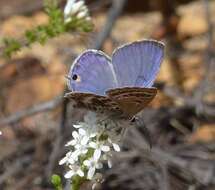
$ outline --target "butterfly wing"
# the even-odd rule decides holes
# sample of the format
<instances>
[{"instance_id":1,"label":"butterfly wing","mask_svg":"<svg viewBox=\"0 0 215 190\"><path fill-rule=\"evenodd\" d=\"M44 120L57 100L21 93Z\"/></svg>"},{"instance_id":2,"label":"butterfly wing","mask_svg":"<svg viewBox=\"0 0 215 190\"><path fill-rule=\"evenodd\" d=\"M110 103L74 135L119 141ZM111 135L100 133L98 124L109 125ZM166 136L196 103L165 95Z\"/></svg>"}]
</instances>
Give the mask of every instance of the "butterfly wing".
<instances>
[{"instance_id":1,"label":"butterfly wing","mask_svg":"<svg viewBox=\"0 0 215 190\"><path fill-rule=\"evenodd\" d=\"M65 95L65 97L70 99L75 103L74 105L75 107L87 109L98 113L109 115L111 114L112 115L121 116L123 113L118 104L114 101L109 98L110 97L98 95L88 93L70 92Z\"/></svg>"},{"instance_id":2,"label":"butterfly wing","mask_svg":"<svg viewBox=\"0 0 215 190\"><path fill-rule=\"evenodd\" d=\"M115 114L122 113L128 116L132 116L140 111L153 99L156 94L156 89L152 88L134 88L137 87L151 87L158 71L163 57L163 45L158 42L150 40L143 40L145 41L136 42L124 46L118 49L114 52L112 60L113 64L110 63L110 58L100 51L92 50L88 50L76 59L70 70L68 84L70 90L76 91L66 94L67 98L73 99L77 106L89 109L93 111L100 112L102 111ZM106 89L108 97L104 97ZM126 87L124 88L117 88L119 87Z\"/></svg>"},{"instance_id":3,"label":"butterfly wing","mask_svg":"<svg viewBox=\"0 0 215 190\"><path fill-rule=\"evenodd\" d=\"M110 61L110 58L102 52L101 51L93 50L88 50L83 53L76 59L71 67L68 77L68 86L71 91L90 93L94 93L98 95L104 95L106 90L108 89L117 87L117 83L115 75L113 68L113 66Z\"/></svg>"},{"instance_id":4,"label":"butterfly wing","mask_svg":"<svg viewBox=\"0 0 215 190\"><path fill-rule=\"evenodd\" d=\"M162 43L152 40L142 40L144 41L139 41L128 44L123 46L119 48L113 53L112 60L113 65L116 75L119 87L151 87L159 70L164 54L164 46Z\"/></svg>"},{"instance_id":5,"label":"butterfly wing","mask_svg":"<svg viewBox=\"0 0 215 190\"><path fill-rule=\"evenodd\" d=\"M124 88L119 88L108 90L106 93L110 99L111 99L119 105L119 107L127 117L132 117L143 109L146 105L152 101L155 96L157 92L157 89L155 88L150 88L130 87L126 87Z\"/></svg>"}]
</instances>

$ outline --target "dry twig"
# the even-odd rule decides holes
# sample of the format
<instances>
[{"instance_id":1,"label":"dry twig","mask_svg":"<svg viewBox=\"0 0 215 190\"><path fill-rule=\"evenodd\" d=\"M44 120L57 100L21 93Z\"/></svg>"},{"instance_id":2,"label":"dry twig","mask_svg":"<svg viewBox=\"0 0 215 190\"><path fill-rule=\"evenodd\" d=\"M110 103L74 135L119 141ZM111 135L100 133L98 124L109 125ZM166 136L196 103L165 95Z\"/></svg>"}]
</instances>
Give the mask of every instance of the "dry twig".
<instances>
[{"instance_id":1,"label":"dry twig","mask_svg":"<svg viewBox=\"0 0 215 190\"><path fill-rule=\"evenodd\" d=\"M41 103L32 107L16 113L12 115L0 120L0 126L11 124L17 122L26 117L28 117L38 113L47 111L51 110L55 108L62 102L62 100L61 96L50 101L43 103Z\"/></svg>"},{"instance_id":2,"label":"dry twig","mask_svg":"<svg viewBox=\"0 0 215 190\"><path fill-rule=\"evenodd\" d=\"M205 94L210 89L208 88L212 88L213 91L215 87L213 83L214 83L215 75L214 77L215 61L215 56L213 44L213 30L214 32L213 26L212 19L211 21L212 16L210 12L209 2L208 0L204 0L203 3L204 3L205 11L205 15L208 27L207 40L208 46L206 50L205 63L205 69L203 78L198 87L195 91L194 96L196 107L196 109L197 113L204 112L205 112L205 104L203 98Z\"/></svg>"}]
</instances>

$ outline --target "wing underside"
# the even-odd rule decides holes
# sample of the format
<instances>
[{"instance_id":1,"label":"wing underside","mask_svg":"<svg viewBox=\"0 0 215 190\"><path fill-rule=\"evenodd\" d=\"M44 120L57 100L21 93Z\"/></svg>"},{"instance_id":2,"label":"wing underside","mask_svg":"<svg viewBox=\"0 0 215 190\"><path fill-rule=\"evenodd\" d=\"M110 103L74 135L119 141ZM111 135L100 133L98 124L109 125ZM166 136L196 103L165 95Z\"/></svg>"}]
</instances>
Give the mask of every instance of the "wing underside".
<instances>
[{"instance_id":1,"label":"wing underside","mask_svg":"<svg viewBox=\"0 0 215 190\"><path fill-rule=\"evenodd\" d=\"M87 109L98 113L109 115L122 115L123 113L118 104L119 103L117 103L106 96L102 96L89 93L82 93L74 92L70 92L65 95L65 98L68 98L74 102L74 105L75 107Z\"/></svg>"},{"instance_id":2,"label":"wing underside","mask_svg":"<svg viewBox=\"0 0 215 190\"><path fill-rule=\"evenodd\" d=\"M122 88L112 89L106 92L106 93L110 99L117 103L120 108L126 116L131 117L138 113L139 112L147 106L154 98L156 96L157 90L156 88L149 88L129 87L124 87L126 88Z\"/></svg>"}]
</instances>

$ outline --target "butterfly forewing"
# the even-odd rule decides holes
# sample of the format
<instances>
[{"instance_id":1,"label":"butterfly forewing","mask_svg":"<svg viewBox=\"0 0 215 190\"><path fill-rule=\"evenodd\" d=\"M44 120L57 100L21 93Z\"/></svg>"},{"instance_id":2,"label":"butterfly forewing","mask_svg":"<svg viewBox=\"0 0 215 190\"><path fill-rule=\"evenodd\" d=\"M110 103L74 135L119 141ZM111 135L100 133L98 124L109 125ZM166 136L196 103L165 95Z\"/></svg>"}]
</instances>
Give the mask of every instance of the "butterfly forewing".
<instances>
[{"instance_id":1,"label":"butterfly forewing","mask_svg":"<svg viewBox=\"0 0 215 190\"><path fill-rule=\"evenodd\" d=\"M146 105L152 101L155 96L157 92L157 89L155 88L146 88L130 87L126 87L124 88L120 88L108 90L106 93L110 99L111 99L117 103L122 111L123 111L123 113L129 117L131 117L133 116L142 110Z\"/></svg>"},{"instance_id":2,"label":"butterfly forewing","mask_svg":"<svg viewBox=\"0 0 215 190\"><path fill-rule=\"evenodd\" d=\"M160 68L160 65L163 59L164 53L164 46L162 43L152 40L141 40L143 41L138 41L127 44L120 47L115 50L112 57L112 62L117 79L118 83L118 87L145 87L149 88L152 86L155 79Z\"/></svg>"},{"instance_id":3,"label":"butterfly forewing","mask_svg":"<svg viewBox=\"0 0 215 190\"><path fill-rule=\"evenodd\" d=\"M70 71L68 75L69 80L68 81L68 86L71 91L86 93L90 93L100 95L105 95L105 91L108 89L117 87L117 82L115 78L110 58L105 54L103 52L95 50L88 50L84 52L74 61L74 62L71 67Z\"/></svg>"}]
</instances>

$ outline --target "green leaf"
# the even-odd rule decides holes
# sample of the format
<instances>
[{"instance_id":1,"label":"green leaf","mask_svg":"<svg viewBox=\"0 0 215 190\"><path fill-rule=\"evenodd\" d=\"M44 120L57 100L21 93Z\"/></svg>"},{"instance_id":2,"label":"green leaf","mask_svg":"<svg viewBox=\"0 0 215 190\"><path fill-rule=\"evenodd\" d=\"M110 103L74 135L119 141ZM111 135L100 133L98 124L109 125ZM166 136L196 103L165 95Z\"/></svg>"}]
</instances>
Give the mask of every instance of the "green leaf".
<instances>
[{"instance_id":1,"label":"green leaf","mask_svg":"<svg viewBox=\"0 0 215 190\"><path fill-rule=\"evenodd\" d=\"M53 185L56 190L62 190L63 188L62 189L62 184L61 177L59 175L55 174L53 174L51 178L51 181Z\"/></svg>"},{"instance_id":2,"label":"green leaf","mask_svg":"<svg viewBox=\"0 0 215 190\"><path fill-rule=\"evenodd\" d=\"M45 25L40 25L35 27L35 28L28 30L24 33L24 35L21 40L17 40L12 38L5 38L3 41L4 48L3 49L3 54L7 57L11 57L13 53L15 53L24 47L29 47L34 43L38 42L43 45L50 39L58 36L66 32L76 31L81 32L88 32L92 31L93 27L93 25L91 21L87 21L84 19L78 19L77 17L73 16L72 15L71 20L72 21L65 23L64 19L64 15L63 11L59 8L59 5L58 0L44 0L44 7L45 11L49 18L49 22Z\"/></svg>"},{"instance_id":3,"label":"green leaf","mask_svg":"<svg viewBox=\"0 0 215 190\"><path fill-rule=\"evenodd\" d=\"M81 185L88 180L84 177L81 177L78 175L74 176L72 178L72 190L80 190Z\"/></svg>"},{"instance_id":4,"label":"green leaf","mask_svg":"<svg viewBox=\"0 0 215 190\"><path fill-rule=\"evenodd\" d=\"M25 32L25 36L27 39L29 44L33 43L37 40L37 36L35 32L30 30L28 30Z\"/></svg>"},{"instance_id":5,"label":"green leaf","mask_svg":"<svg viewBox=\"0 0 215 190\"><path fill-rule=\"evenodd\" d=\"M12 53L19 51L21 49L21 45L20 42L19 42L16 40L12 38L3 38L3 43L5 47L3 51L3 55L7 57L11 57Z\"/></svg>"}]
</instances>

